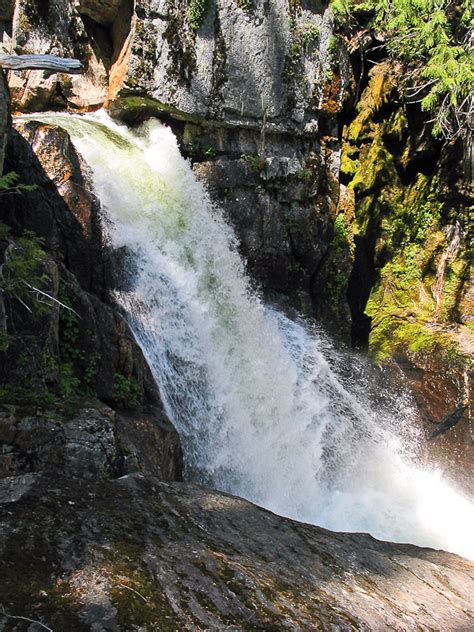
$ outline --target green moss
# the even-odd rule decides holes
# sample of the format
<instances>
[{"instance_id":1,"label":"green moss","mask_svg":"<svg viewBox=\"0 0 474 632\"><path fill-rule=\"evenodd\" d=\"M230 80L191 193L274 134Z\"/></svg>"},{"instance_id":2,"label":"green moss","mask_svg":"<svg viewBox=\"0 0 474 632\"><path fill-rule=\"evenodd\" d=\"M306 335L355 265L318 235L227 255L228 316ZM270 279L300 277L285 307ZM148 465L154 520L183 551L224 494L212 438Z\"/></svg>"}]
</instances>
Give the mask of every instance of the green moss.
<instances>
[{"instance_id":1,"label":"green moss","mask_svg":"<svg viewBox=\"0 0 474 632\"><path fill-rule=\"evenodd\" d=\"M465 359L450 331L448 310L437 312L437 307L431 289L433 275L426 273L426 262L432 253L420 245L410 243L402 249L401 253L382 268L380 275L380 280L372 290L366 308L366 314L372 318L372 329L369 339L369 350L376 361L381 362L389 357L408 353L419 360L430 354L437 354L448 363L464 364ZM458 261L448 270L444 293L448 309L452 305L457 290L461 281L462 262ZM447 331L439 329L446 322ZM433 326L433 320L437 320L437 325Z\"/></svg>"},{"instance_id":2,"label":"green moss","mask_svg":"<svg viewBox=\"0 0 474 632\"><path fill-rule=\"evenodd\" d=\"M115 542L103 552L105 559L101 573L110 579L111 584L110 599L117 612L117 621L123 630L143 629L167 632L175 632L176 628L174 611L168 598L157 580L152 574L144 561L144 551L140 546L132 542Z\"/></svg>"},{"instance_id":3,"label":"green moss","mask_svg":"<svg viewBox=\"0 0 474 632\"><path fill-rule=\"evenodd\" d=\"M411 134L405 134L408 125L403 109L399 108L385 116L381 113L391 89L391 79L383 68L378 67L371 77L358 106L355 120L345 129L341 171L350 180L349 187L355 194L356 212L352 232L359 235L372 257L372 264L378 280L371 290L365 312L372 322L369 340L369 351L378 362L391 356L409 354L415 359L433 353L441 354L449 362L458 361L463 355L456 340L455 331L458 325L451 320L457 316L466 285L467 256L462 245L448 263L441 286L442 296L433 297L433 288L442 255L449 246L443 224L449 216L444 199L442 180L439 171L432 175L417 173L406 182L401 173L411 161ZM402 142L406 135L406 141L400 152L391 153L392 141Z\"/></svg>"},{"instance_id":4,"label":"green moss","mask_svg":"<svg viewBox=\"0 0 474 632\"><path fill-rule=\"evenodd\" d=\"M128 95L116 99L110 107L110 111L111 115L128 123L133 123L140 122L151 116L155 116L159 117L164 113L170 114L173 118L197 124L205 123L204 117L183 111L171 105L149 97L138 95Z\"/></svg>"},{"instance_id":5,"label":"green moss","mask_svg":"<svg viewBox=\"0 0 474 632\"><path fill-rule=\"evenodd\" d=\"M352 243L353 237L350 226L342 209L335 218L333 229L333 236L329 248L329 256L325 266L325 291L327 304L333 319L338 325L343 326L344 324L345 313L341 309L341 305L345 304L345 298L351 269L352 255Z\"/></svg>"},{"instance_id":6,"label":"green moss","mask_svg":"<svg viewBox=\"0 0 474 632\"><path fill-rule=\"evenodd\" d=\"M369 83L357 105L357 115L348 128L347 136L350 141L357 141L368 124L374 116L388 100L393 88L393 79L391 75L391 67L387 64L382 64L372 69L369 74Z\"/></svg>"},{"instance_id":7,"label":"green moss","mask_svg":"<svg viewBox=\"0 0 474 632\"><path fill-rule=\"evenodd\" d=\"M408 129L408 122L405 114L402 109L398 109L393 113L390 116L384 126L384 131L386 135L401 140L405 131Z\"/></svg>"},{"instance_id":8,"label":"green moss","mask_svg":"<svg viewBox=\"0 0 474 632\"><path fill-rule=\"evenodd\" d=\"M393 161L393 157L387 149L383 141L381 134L377 133L374 138L371 144L363 147L360 153L358 168L350 185L353 188L362 191L367 191L373 188L376 183L380 184L392 182L397 180L397 173Z\"/></svg>"},{"instance_id":9,"label":"green moss","mask_svg":"<svg viewBox=\"0 0 474 632\"><path fill-rule=\"evenodd\" d=\"M342 149L340 171L342 175L347 176L353 176L357 173L359 166L357 159L353 157L358 155L358 150L350 145L348 142L344 142Z\"/></svg>"}]
</instances>

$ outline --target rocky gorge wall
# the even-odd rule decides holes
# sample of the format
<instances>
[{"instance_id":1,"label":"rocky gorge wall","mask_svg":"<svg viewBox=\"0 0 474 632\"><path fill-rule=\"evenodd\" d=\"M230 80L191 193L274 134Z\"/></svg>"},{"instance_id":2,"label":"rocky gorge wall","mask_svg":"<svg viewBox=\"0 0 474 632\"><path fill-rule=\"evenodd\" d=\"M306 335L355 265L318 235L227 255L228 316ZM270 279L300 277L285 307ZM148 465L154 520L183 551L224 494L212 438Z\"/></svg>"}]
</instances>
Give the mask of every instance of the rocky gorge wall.
<instances>
[{"instance_id":1,"label":"rocky gorge wall","mask_svg":"<svg viewBox=\"0 0 474 632\"><path fill-rule=\"evenodd\" d=\"M410 546L381 543L366 535L335 534L280 518L235 498L176 482L183 476L179 440L167 418L148 367L126 324L108 297L114 282L114 259L102 239L99 206L91 192L87 171L63 129L34 122L22 122L10 132L4 172L16 171L20 183L36 188L0 194L0 256L9 291L0 293L0 511L0 628L7 631L38 628L31 618L55 630L296 629L398 629L463 630L472 628L472 564L452 555ZM34 71L8 75L10 95L1 84L0 123L8 129L9 97L14 111L91 110L102 106L132 126L152 114L172 126L195 169L236 228L251 273L268 295L325 319L342 338L353 340L385 362L393 358L415 386L422 408L435 419L469 392L464 329L469 318L466 227L456 211L467 199L457 174L457 158L423 133L424 125L397 106L384 68L361 79L346 42L336 33L327 4L309 0L179 2L175 1L17 0L0 2L4 51L50 53L81 58L86 74L71 78ZM469 466L470 434L466 423L444 440L456 468ZM411 337L412 324L443 336L434 348L419 331ZM24 284L24 280L64 304L61 308ZM406 218L413 211L422 231Z\"/></svg>"},{"instance_id":2,"label":"rocky gorge wall","mask_svg":"<svg viewBox=\"0 0 474 632\"><path fill-rule=\"evenodd\" d=\"M239 2L232 0L202 2L150 1L57 1L53 3L20 0L5 11L3 46L16 52L52 53L80 58L86 68L83 76L49 75L40 71L9 74L10 91L14 111L54 109L89 110L104 106L117 117L132 125L154 114L172 126L200 178L222 206L236 230L250 273L271 300L288 301L306 314L318 316L339 337L370 353L378 362L396 363L410 383L426 420L434 421L471 395L472 287L469 277L468 207L471 193L462 173L460 148L434 140L418 109L397 104L396 68L381 57L373 68L360 66L360 58L374 36L366 31L349 40L336 24L328 4L315 1ZM467 423L456 440L468 448L472 441Z\"/></svg>"}]
</instances>

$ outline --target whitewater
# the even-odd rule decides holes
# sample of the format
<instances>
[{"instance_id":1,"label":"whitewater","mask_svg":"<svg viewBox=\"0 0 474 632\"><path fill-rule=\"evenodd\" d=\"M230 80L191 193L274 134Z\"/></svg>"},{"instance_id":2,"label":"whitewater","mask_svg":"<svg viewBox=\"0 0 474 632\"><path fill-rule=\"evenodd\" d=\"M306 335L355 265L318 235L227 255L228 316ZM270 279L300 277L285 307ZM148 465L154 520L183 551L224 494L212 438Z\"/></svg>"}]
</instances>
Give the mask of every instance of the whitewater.
<instances>
[{"instance_id":1,"label":"whitewater","mask_svg":"<svg viewBox=\"0 0 474 632\"><path fill-rule=\"evenodd\" d=\"M392 397L383 405L376 405L365 393L367 385L355 360L338 353L317 328L264 303L247 278L234 232L181 155L173 131L153 119L135 131L112 121L105 112L89 115L42 114L31 117L65 127L90 171L94 190L104 212L103 229L111 247L122 252L126 266L113 297L123 310L152 370L168 414L182 440L188 480L244 497L276 513L338 531L367 532L378 538L444 549L474 559L474 504L443 479L441 470L422 466L410 408L403 397Z\"/></svg>"}]
</instances>

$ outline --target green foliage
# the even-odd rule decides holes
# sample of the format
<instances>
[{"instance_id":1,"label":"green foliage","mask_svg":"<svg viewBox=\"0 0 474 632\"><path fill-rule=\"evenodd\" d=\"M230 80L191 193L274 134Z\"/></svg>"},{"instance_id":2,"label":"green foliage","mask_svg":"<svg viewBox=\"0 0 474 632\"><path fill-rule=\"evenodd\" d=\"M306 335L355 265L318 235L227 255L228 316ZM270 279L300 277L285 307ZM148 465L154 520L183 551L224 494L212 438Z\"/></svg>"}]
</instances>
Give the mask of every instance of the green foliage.
<instances>
[{"instance_id":1,"label":"green foliage","mask_svg":"<svg viewBox=\"0 0 474 632\"><path fill-rule=\"evenodd\" d=\"M442 209L442 205L433 193L428 196L426 200L422 200L413 210L412 217L412 237L415 242L420 244L424 242L428 232L439 218Z\"/></svg>"},{"instance_id":2,"label":"green foliage","mask_svg":"<svg viewBox=\"0 0 474 632\"><path fill-rule=\"evenodd\" d=\"M59 312L60 332L60 352L65 361L69 362L79 360L84 358L84 354L78 344L80 339L79 320L79 316L72 308L72 304L68 295L67 285L61 281L59 288L59 299L64 306Z\"/></svg>"},{"instance_id":3,"label":"green foliage","mask_svg":"<svg viewBox=\"0 0 474 632\"><path fill-rule=\"evenodd\" d=\"M307 168L302 168L296 173L296 177L303 182L309 183L313 180L314 176L314 174L312 170Z\"/></svg>"},{"instance_id":4,"label":"green foliage","mask_svg":"<svg viewBox=\"0 0 474 632\"><path fill-rule=\"evenodd\" d=\"M209 146L204 149L204 154L206 157L213 158L215 157L217 152L216 151L214 147Z\"/></svg>"},{"instance_id":5,"label":"green foliage","mask_svg":"<svg viewBox=\"0 0 474 632\"><path fill-rule=\"evenodd\" d=\"M348 278L350 270L348 263L350 253L349 232L346 223L344 212L340 212L335 219L333 227L333 236L329 247L330 259L330 264L327 277L327 289L330 307L335 319L339 320L341 316L340 311L340 302L347 289Z\"/></svg>"},{"instance_id":6,"label":"green foliage","mask_svg":"<svg viewBox=\"0 0 474 632\"><path fill-rule=\"evenodd\" d=\"M237 0L240 7L241 8L245 11L250 12L254 7L254 0Z\"/></svg>"},{"instance_id":7,"label":"green foliage","mask_svg":"<svg viewBox=\"0 0 474 632\"><path fill-rule=\"evenodd\" d=\"M99 368L99 364L101 360L101 354L97 352L93 354L88 366L84 374L84 381L86 385L93 387L95 379L96 379Z\"/></svg>"},{"instance_id":8,"label":"green foliage","mask_svg":"<svg viewBox=\"0 0 474 632\"><path fill-rule=\"evenodd\" d=\"M299 30L303 44L307 46L311 44L316 43L319 39L320 35L320 31L317 25L311 22L305 22L299 26Z\"/></svg>"},{"instance_id":9,"label":"green foliage","mask_svg":"<svg viewBox=\"0 0 474 632\"><path fill-rule=\"evenodd\" d=\"M262 172L265 167L265 159L258 154L245 153L240 156L249 166L252 172L257 174Z\"/></svg>"},{"instance_id":10,"label":"green foliage","mask_svg":"<svg viewBox=\"0 0 474 632\"><path fill-rule=\"evenodd\" d=\"M336 36L332 36L329 40L327 49L328 51L329 56L332 62L335 62L339 53L341 44L340 39Z\"/></svg>"},{"instance_id":11,"label":"green foliage","mask_svg":"<svg viewBox=\"0 0 474 632\"><path fill-rule=\"evenodd\" d=\"M341 213L336 216L333 229L334 230L332 242L332 247L338 250L347 248L348 238L348 231L346 227L344 215L345 214Z\"/></svg>"},{"instance_id":12,"label":"green foliage","mask_svg":"<svg viewBox=\"0 0 474 632\"><path fill-rule=\"evenodd\" d=\"M72 363L68 362L60 364L59 371L58 389L61 397L67 399L72 399L81 395L80 389L81 385L80 379L74 376L74 369Z\"/></svg>"},{"instance_id":13,"label":"green foliage","mask_svg":"<svg viewBox=\"0 0 474 632\"><path fill-rule=\"evenodd\" d=\"M0 404L14 404L21 405L46 406L54 404L56 398L52 393L45 389L40 391L27 387L15 385L0 385Z\"/></svg>"},{"instance_id":14,"label":"green foliage","mask_svg":"<svg viewBox=\"0 0 474 632\"><path fill-rule=\"evenodd\" d=\"M209 0L188 0L188 8L189 22L191 27L195 32L199 29L204 19L206 13L209 7Z\"/></svg>"},{"instance_id":15,"label":"green foliage","mask_svg":"<svg viewBox=\"0 0 474 632\"><path fill-rule=\"evenodd\" d=\"M37 189L37 185L29 185L23 184L18 182L19 178L18 174L14 172L10 172L0 177L0 195L6 195L4 194L14 193L31 192Z\"/></svg>"},{"instance_id":16,"label":"green foliage","mask_svg":"<svg viewBox=\"0 0 474 632\"><path fill-rule=\"evenodd\" d=\"M350 14L350 2L347 0L330 0L330 5L334 16L336 20L336 22L340 22L348 18Z\"/></svg>"},{"instance_id":17,"label":"green foliage","mask_svg":"<svg viewBox=\"0 0 474 632\"><path fill-rule=\"evenodd\" d=\"M208 158L212 159L217 155L217 151L214 146L208 145L204 145L199 142L194 142L186 145L187 154L188 154L192 160L199 161Z\"/></svg>"},{"instance_id":18,"label":"green foliage","mask_svg":"<svg viewBox=\"0 0 474 632\"><path fill-rule=\"evenodd\" d=\"M9 238L9 228L0 222L0 239L8 240L9 244L5 252L5 261L1 267L1 283L3 292L21 302L27 309L40 315L48 312L52 304L47 300L47 295L41 294L46 284L49 280L48 276L44 273L42 264L48 259L43 247L44 240L30 231L25 231L22 236L15 241Z\"/></svg>"},{"instance_id":19,"label":"green foliage","mask_svg":"<svg viewBox=\"0 0 474 632\"><path fill-rule=\"evenodd\" d=\"M349 33L366 25L358 24L357 17L361 10L371 13L369 27L384 37L389 57L403 65L403 70L399 75L407 102L419 101L423 110L434 115L433 134L453 138L469 129L469 119L473 101L472 88L474 81L474 53L470 45L473 24L472 3L466 0L455 3L450 0L398 0L392 3L385 0L371 0L361 3L357 0L333 0L331 5L337 21L343 22Z\"/></svg>"},{"instance_id":20,"label":"green foliage","mask_svg":"<svg viewBox=\"0 0 474 632\"><path fill-rule=\"evenodd\" d=\"M128 378L122 374L116 373L114 376L114 395L120 405L127 409L135 409L139 408L142 396L142 391L140 386L133 377Z\"/></svg>"}]
</instances>

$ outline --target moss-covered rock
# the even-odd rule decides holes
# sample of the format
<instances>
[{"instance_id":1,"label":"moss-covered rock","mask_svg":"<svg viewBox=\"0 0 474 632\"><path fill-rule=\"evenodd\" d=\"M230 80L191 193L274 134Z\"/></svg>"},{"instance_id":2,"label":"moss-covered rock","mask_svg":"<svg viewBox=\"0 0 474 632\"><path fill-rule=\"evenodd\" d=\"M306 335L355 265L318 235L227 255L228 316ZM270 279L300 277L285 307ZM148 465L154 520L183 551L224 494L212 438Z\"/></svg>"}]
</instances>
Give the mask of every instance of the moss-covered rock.
<instances>
[{"instance_id":1,"label":"moss-covered rock","mask_svg":"<svg viewBox=\"0 0 474 632\"><path fill-rule=\"evenodd\" d=\"M354 235L356 244L355 263L349 286L354 321L365 319L371 326L365 330L369 352L378 363L395 358L404 367L437 373L440 389L449 381L449 395L443 405L437 398L430 399L417 388L420 401L428 415L437 418L468 395L467 375L472 344L468 342L474 307L468 293L468 225L464 190L454 164L457 148L444 146L428 137L414 107L406 110L393 98L396 82L396 69L383 62L369 72L368 83L355 109L353 120L345 127L341 175L355 195Z\"/></svg>"}]
</instances>

